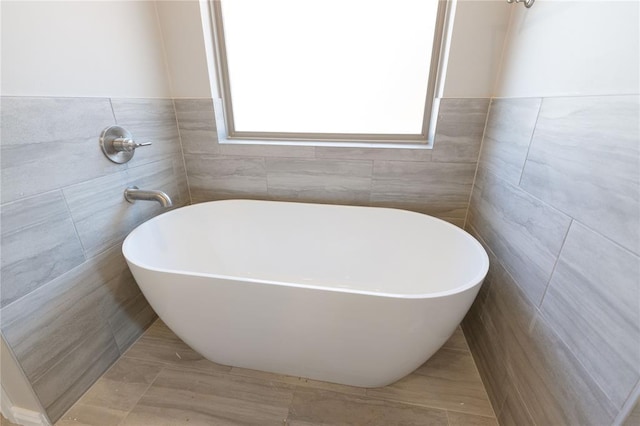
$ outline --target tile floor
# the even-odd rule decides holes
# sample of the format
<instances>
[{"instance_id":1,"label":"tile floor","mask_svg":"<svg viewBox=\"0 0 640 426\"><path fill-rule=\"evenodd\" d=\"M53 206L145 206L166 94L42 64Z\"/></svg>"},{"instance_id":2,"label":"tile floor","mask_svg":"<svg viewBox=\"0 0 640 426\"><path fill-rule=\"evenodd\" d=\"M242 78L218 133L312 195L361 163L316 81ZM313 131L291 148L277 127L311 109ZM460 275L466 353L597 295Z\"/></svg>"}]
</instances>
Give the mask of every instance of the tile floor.
<instances>
[{"instance_id":1,"label":"tile floor","mask_svg":"<svg viewBox=\"0 0 640 426\"><path fill-rule=\"evenodd\" d=\"M493 411L461 330L457 331L439 352L411 375L385 388L364 389L221 365L205 360L185 344L161 321L157 320L145 333L92 387L55 425L62 426L153 425L235 425L239 424L308 426L313 425L488 425L497 426Z\"/></svg>"}]
</instances>

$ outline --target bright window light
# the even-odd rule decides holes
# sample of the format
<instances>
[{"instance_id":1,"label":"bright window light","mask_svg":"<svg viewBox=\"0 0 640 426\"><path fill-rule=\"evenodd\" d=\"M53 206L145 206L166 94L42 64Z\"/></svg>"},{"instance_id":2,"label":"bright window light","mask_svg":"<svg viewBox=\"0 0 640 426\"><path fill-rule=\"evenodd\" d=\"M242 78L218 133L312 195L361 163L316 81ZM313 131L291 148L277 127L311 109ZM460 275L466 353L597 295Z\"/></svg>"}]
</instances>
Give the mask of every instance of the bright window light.
<instances>
[{"instance_id":1,"label":"bright window light","mask_svg":"<svg viewBox=\"0 0 640 426\"><path fill-rule=\"evenodd\" d=\"M425 123L429 124L434 82L436 73L430 68L437 65L438 58L432 61L434 42L440 40L438 24L440 2L436 0L325 0L319 1L285 0L221 0L221 16L217 16L218 25L222 24L226 55L223 74L229 99L225 99L228 114L232 117L232 133L290 134L377 135L419 135L425 133Z\"/></svg>"}]
</instances>

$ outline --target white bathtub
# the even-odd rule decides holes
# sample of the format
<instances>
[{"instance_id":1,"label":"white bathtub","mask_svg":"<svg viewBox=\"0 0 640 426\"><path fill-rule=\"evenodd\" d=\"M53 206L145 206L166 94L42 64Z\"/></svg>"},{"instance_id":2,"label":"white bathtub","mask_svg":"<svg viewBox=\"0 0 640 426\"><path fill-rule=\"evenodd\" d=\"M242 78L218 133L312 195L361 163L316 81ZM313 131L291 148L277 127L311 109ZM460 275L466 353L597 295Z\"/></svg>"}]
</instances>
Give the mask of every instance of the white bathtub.
<instances>
[{"instance_id":1,"label":"white bathtub","mask_svg":"<svg viewBox=\"0 0 640 426\"><path fill-rule=\"evenodd\" d=\"M124 241L123 251L134 276L147 299L163 321L190 346L205 357L217 363L363 387L384 386L404 377L422 364L445 343L465 315L476 295L488 269L488 257L479 243L467 233L451 224L426 215L394 209L240 200L203 203L178 209L154 218L136 228Z\"/></svg>"}]
</instances>

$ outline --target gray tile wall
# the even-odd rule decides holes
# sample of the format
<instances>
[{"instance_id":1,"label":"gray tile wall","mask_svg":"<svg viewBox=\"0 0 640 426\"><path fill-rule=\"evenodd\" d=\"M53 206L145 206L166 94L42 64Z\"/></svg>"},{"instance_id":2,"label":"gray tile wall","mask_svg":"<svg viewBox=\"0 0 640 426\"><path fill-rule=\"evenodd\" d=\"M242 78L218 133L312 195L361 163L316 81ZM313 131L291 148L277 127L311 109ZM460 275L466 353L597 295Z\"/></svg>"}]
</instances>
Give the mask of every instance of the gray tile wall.
<instances>
[{"instance_id":1,"label":"gray tile wall","mask_svg":"<svg viewBox=\"0 0 640 426\"><path fill-rule=\"evenodd\" d=\"M492 101L472 196L467 227L485 246L491 257L490 273L479 296L462 324L501 424L557 424L608 425L620 420L621 409L633 405L633 396L640 376L640 96L633 95L534 99L498 99Z\"/></svg>"},{"instance_id":2,"label":"gray tile wall","mask_svg":"<svg viewBox=\"0 0 640 426\"><path fill-rule=\"evenodd\" d=\"M386 148L357 148L247 145L218 144L217 132L213 115L213 102L209 99L181 99L175 101L179 127L184 148L187 173L193 201L198 202L229 198L245 198L405 208L434 215L462 226L466 215L489 103L488 99L442 99L434 150Z\"/></svg>"},{"instance_id":3,"label":"gray tile wall","mask_svg":"<svg viewBox=\"0 0 640 426\"><path fill-rule=\"evenodd\" d=\"M123 189L130 185L163 190L171 196L177 207L190 202L173 100L86 98L44 98L4 97L0 99L1 127L1 248L2 252L0 301L1 329L52 421L58 419L119 356L128 348L156 316L144 298L129 271L119 249L122 240L136 225L163 211L157 204L142 202L130 204L123 199ZM132 161L123 165L112 163L103 156L98 144L98 137L103 128L114 123L128 128L138 141L152 141L153 145L139 150Z\"/></svg>"}]
</instances>

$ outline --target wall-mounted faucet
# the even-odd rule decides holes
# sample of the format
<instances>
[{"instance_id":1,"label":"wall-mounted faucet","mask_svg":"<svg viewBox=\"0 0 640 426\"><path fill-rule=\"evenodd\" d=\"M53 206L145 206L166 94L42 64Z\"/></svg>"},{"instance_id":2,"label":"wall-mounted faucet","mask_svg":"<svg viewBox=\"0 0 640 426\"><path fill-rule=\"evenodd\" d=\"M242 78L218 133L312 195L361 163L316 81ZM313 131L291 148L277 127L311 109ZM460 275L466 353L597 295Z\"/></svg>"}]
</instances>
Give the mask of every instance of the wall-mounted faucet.
<instances>
[{"instance_id":1,"label":"wall-mounted faucet","mask_svg":"<svg viewBox=\"0 0 640 426\"><path fill-rule=\"evenodd\" d=\"M128 202L132 203L136 200L155 201L159 202L163 207L167 208L173 205L171 198L163 191L151 190L141 190L136 186L132 186L125 189L124 193L124 197Z\"/></svg>"}]
</instances>

